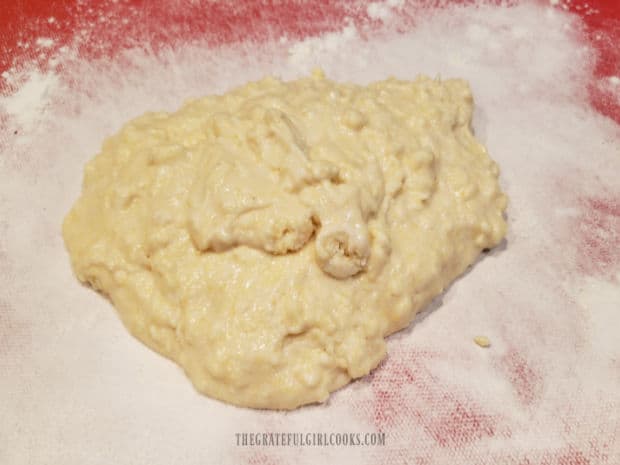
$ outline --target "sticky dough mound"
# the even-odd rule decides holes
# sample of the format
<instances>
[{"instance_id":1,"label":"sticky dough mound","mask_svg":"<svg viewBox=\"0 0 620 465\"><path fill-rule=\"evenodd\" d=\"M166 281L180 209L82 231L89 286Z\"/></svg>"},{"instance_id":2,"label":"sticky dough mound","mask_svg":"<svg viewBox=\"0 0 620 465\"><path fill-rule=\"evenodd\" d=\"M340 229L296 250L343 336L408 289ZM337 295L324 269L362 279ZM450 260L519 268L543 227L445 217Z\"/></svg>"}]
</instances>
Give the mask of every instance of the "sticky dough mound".
<instances>
[{"instance_id":1,"label":"sticky dough mound","mask_svg":"<svg viewBox=\"0 0 620 465\"><path fill-rule=\"evenodd\" d=\"M148 346L181 365L199 392L234 404L260 408L287 409L327 399L330 392L373 369L385 355L384 337L408 325L416 313L474 261L482 249L498 245L507 230L503 215L507 200L498 186L498 168L471 133L472 94L463 80L432 80L422 76L411 82L391 79L366 86L333 83L319 72L291 83L269 78L240 87L226 94L189 101L176 113L149 113L130 122L105 142L102 151L86 165L82 195L64 221L63 232L77 278L108 295L129 331Z\"/></svg>"}]
</instances>

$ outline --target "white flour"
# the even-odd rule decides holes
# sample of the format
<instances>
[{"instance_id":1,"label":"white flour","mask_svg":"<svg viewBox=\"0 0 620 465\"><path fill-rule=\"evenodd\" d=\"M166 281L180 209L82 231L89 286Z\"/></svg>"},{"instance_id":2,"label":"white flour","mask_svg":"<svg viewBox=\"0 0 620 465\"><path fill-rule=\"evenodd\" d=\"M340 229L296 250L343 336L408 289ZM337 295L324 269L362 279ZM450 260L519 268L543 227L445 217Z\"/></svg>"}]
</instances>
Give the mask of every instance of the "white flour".
<instances>
[{"instance_id":1,"label":"white flour","mask_svg":"<svg viewBox=\"0 0 620 465\"><path fill-rule=\"evenodd\" d=\"M21 75L19 80L16 80L16 76L7 75L5 80L17 87L17 91L5 97L0 100L0 107L8 116L15 126L25 130L24 136L28 136L29 132L33 130L37 122L44 118L45 112L50 101L52 94L58 91L59 82L58 75L53 72L43 73L36 68L28 73Z\"/></svg>"},{"instance_id":2,"label":"white flour","mask_svg":"<svg viewBox=\"0 0 620 465\"><path fill-rule=\"evenodd\" d=\"M359 34L355 26L350 22L340 31L327 33L319 37L313 37L294 43L288 48L289 58L288 62L293 69L303 69L307 70L310 67L324 64L326 59L332 60L341 58L342 53L346 50L359 49L357 46L360 42ZM362 65L365 63L363 54L356 57L357 63Z\"/></svg>"},{"instance_id":3,"label":"white flour","mask_svg":"<svg viewBox=\"0 0 620 465\"><path fill-rule=\"evenodd\" d=\"M84 60L78 52L92 37L92 26L80 25L72 42L57 50L54 36L20 44L21 49L49 50L52 56L19 63L2 75L0 105L3 127L0 139L0 397L9 401L0 405L0 444L11 444L10 450L0 450L0 463L21 463L26 455L32 463L182 463L235 462L228 456L234 431L282 426L295 431L334 429L334 417L342 429L354 431L369 427L350 406L361 399L372 405L369 384L363 381L334 396L327 420L322 406L281 417L235 409L196 396L178 370L127 336L107 301L75 284L60 235L60 222L79 193L84 164L97 152L103 140L131 118L149 110L174 110L187 98L220 92L271 73L290 79L321 65L332 79L366 83L391 76L410 80L420 73L444 77L461 77L470 81L476 101L475 130L501 168L501 181L510 198L508 246L483 260L445 295L441 308L390 343L393 350L406 343L447 354L468 354L467 363L440 364L433 375L439 385L454 376L479 403L499 409L512 432L512 441L497 437L462 450L462 463L603 463L547 459L544 451L588 443L590 431L616 448L607 413L618 411L618 378L607 363L620 355L613 328L620 326L618 285L603 275L589 276L587 287L580 291L579 252L569 225L580 217L582 198L616 198L618 187L620 129L613 121L596 113L588 103L587 85L591 82L596 52L583 40L580 20L547 3L527 2L515 7L481 6L452 6L442 10L413 12L416 27L405 33L392 32L407 6L399 1L368 3L365 18L334 25L333 32L301 41L286 39L212 49L202 40L167 47L155 54L146 42L112 59ZM535 409L524 411L509 397L510 382L498 378L492 360L514 344L550 379ZM455 463L453 450L430 446L410 423L403 423L408 432L392 430L393 447L424 447L430 464ZM319 453L328 454L331 462L373 463L373 456L360 449L282 452L282 457L313 464ZM477 334L489 335L494 345L482 355L470 339ZM569 431L553 422L573 402ZM613 237L600 233L596 244L613 254ZM619 78L612 75L604 84L610 95L618 96ZM204 451L205 436L213 447L208 456L183 451ZM591 321L586 337L580 334L578 320ZM93 21L115 22L92 11ZM577 346L588 356L572 356ZM520 462L524 449L533 459ZM497 455L506 449L514 460ZM605 449L609 457L620 451ZM471 346L458 346L465 339Z\"/></svg>"},{"instance_id":4,"label":"white flour","mask_svg":"<svg viewBox=\"0 0 620 465\"><path fill-rule=\"evenodd\" d=\"M388 1L373 2L368 5L366 11L369 18L377 20L388 20L394 13L394 9L398 8L402 8L404 1L402 0L386 0Z\"/></svg>"},{"instance_id":5,"label":"white flour","mask_svg":"<svg viewBox=\"0 0 620 465\"><path fill-rule=\"evenodd\" d=\"M616 76L609 76L605 79L601 79L598 83L598 87L605 94L608 99L613 100L619 104L620 104L620 77Z\"/></svg>"},{"instance_id":6,"label":"white flour","mask_svg":"<svg viewBox=\"0 0 620 465\"><path fill-rule=\"evenodd\" d=\"M36 44L40 47L47 48L49 48L53 46L55 42L53 39L45 37L41 37L36 40Z\"/></svg>"}]
</instances>

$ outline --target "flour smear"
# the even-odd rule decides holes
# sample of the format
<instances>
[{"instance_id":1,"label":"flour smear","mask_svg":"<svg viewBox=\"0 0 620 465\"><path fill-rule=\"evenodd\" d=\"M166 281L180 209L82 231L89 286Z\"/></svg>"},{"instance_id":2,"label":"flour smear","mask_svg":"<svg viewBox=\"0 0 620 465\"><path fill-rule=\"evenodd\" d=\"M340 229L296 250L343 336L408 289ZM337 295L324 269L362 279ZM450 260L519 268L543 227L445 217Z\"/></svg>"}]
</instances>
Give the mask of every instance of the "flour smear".
<instances>
[{"instance_id":1,"label":"flour smear","mask_svg":"<svg viewBox=\"0 0 620 465\"><path fill-rule=\"evenodd\" d=\"M617 124L595 112L588 103L588 86L592 81L597 52L585 41L580 19L552 5L563 2L524 2L511 6L468 5L416 11L414 25L402 19L406 1L367 2L359 17L345 18L325 34L296 41L284 35L261 42L211 46L199 38L156 49L145 42L107 59L82 58L84 41L94 41L86 24L67 45L48 35L21 46L34 52L2 74L0 158L0 398L9 400L0 407L0 443L13 446L0 452L1 463L84 463L94 457L101 463L170 463L205 464L205 457L223 463L283 463L295 457L297 463L313 463L318 456L342 463L454 463L455 447L468 463L618 463L620 447L614 434L620 409L620 346L608 329L620 326L620 289L618 285L620 209L620 130ZM336 394L329 404L283 415L234 409L197 395L174 366L130 340L107 301L75 283L60 235L60 222L80 192L83 166L126 121L147 111L174 111L186 99L221 92L269 74L292 80L321 66L329 78L363 84L389 77L412 79L420 73L443 78L460 77L470 81L476 101L475 132L501 167L501 183L510 199L507 244L485 258L449 289L428 317L389 341L390 358L371 381L363 380ZM253 450L232 447L241 424L244 431L387 431L388 446L381 449L352 448ZM429 396L392 381L403 365L397 354L415 354L416 373L425 373L424 389L439 389ZM482 353L471 341L480 333L494 343ZM618 77L610 76L603 84L611 96L618 96ZM457 430L446 420L457 415L470 429ZM191 454L178 450L206 451L205 437L209 437L209 453ZM423 358L433 352L433 363Z\"/></svg>"}]
</instances>

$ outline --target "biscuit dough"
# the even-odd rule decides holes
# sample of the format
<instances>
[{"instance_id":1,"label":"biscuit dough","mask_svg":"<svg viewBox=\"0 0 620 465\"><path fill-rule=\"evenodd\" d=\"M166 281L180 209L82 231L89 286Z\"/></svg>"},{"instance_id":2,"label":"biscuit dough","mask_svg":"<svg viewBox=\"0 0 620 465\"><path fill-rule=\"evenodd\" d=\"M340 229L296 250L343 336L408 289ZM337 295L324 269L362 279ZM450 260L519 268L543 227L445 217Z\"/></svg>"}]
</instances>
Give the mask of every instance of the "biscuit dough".
<instances>
[{"instance_id":1,"label":"biscuit dough","mask_svg":"<svg viewBox=\"0 0 620 465\"><path fill-rule=\"evenodd\" d=\"M471 133L472 94L466 81L419 78L412 82L390 79L365 86L334 83L319 73L290 83L267 77L224 94L189 101L176 113L149 113L132 121L104 143L101 153L86 165L82 194L64 221L63 232L77 278L108 296L131 333L151 348L181 365L199 392L241 406L284 409L326 400L331 392L374 369L386 353L384 337L408 325L416 313L474 261L482 249L498 245L507 230L503 215L507 201L498 184L498 167Z\"/></svg>"}]
</instances>

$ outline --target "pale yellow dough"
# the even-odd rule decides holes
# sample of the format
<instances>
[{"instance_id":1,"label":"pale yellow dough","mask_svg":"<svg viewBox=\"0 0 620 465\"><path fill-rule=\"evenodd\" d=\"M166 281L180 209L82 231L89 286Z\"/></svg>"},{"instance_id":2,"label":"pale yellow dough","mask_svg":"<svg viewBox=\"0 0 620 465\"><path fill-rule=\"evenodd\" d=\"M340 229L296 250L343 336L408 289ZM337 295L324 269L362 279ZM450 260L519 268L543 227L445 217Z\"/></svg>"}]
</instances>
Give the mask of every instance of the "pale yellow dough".
<instances>
[{"instance_id":1,"label":"pale yellow dough","mask_svg":"<svg viewBox=\"0 0 620 465\"><path fill-rule=\"evenodd\" d=\"M471 133L472 97L468 84L461 80L433 80L422 76L411 82L392 79L365 86L333 83L319 72L291 83L269 78L240 87L226 94L189 101L176 113L150 113L133 120L105 142L102 150L85 168L83 193L64 221L63 233L77 277L110 297L129 331L148 346L181 365L199 392L237 405L285 410L327 399L330 392L373 369L386 354L384 337L408 325L416 313L474 261L482 249L498 245L507 230L503 215L507 201L498 184L498 167Z\"/></svg>"}]
</instances>

